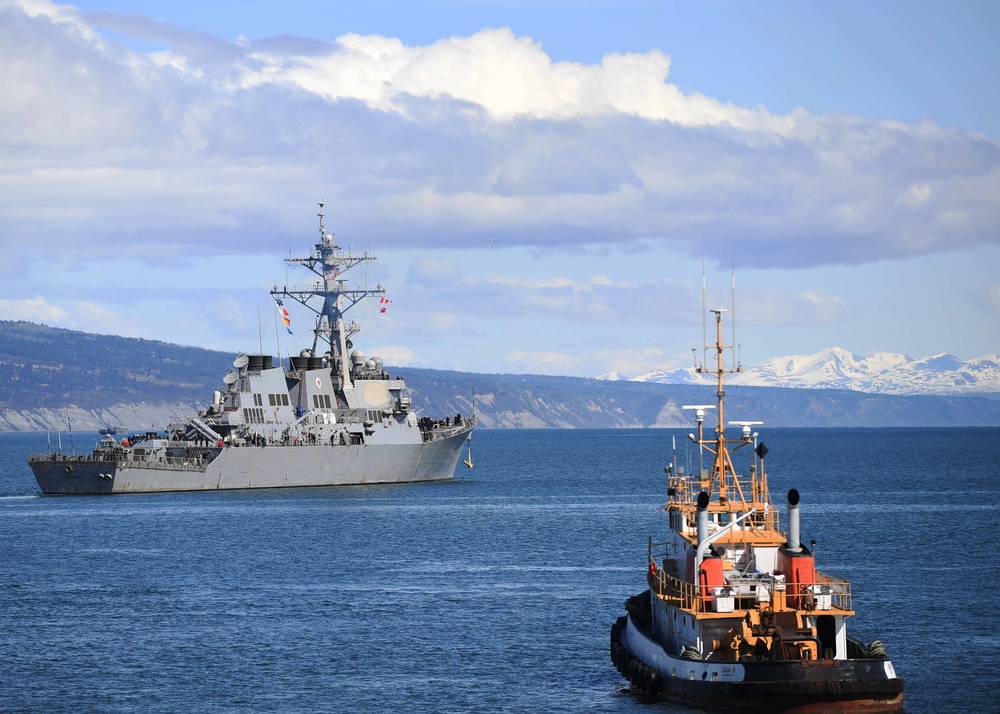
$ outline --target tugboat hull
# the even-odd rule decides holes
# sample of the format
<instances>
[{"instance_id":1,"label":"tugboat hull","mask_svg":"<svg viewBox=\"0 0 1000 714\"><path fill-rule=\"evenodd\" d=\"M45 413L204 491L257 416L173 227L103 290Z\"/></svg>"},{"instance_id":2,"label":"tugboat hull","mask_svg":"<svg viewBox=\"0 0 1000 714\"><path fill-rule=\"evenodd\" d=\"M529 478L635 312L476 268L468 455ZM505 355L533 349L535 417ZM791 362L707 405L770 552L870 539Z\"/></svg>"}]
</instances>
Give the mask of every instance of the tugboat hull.
<instances>
[{"instance_id":1,"label":"tugboat hull","mask_svg":"<svg viewBox=\"0 0 1000 714\"><path fill-rule=\"evenodd\" d=\"M891 662L885 659L822 661L792 661L736 663L691 660L669 655L624 615L613 626L611 632L611 660L621 674L642 692L653 697L677 701L708 710L751 712L793 712L799 714L817 714L829 712L895 712L903 710L903 680L896 677Z\"/></svg>"}]
</instances>

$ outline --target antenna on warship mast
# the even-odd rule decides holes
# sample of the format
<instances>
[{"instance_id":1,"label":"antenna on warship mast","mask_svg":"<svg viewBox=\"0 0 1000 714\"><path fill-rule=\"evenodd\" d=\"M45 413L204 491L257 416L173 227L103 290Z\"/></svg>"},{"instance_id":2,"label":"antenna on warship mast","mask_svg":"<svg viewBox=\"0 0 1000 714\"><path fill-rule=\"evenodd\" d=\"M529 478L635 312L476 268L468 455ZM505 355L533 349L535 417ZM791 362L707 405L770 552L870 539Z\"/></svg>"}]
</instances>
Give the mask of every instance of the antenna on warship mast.
<instances>
[{"instance_id":1,"label":"antenna on warship mast","mask_svg":"<svg viewBox=\"0 0 1000 714\"><path fill-rule=\"evenodd\" d=\"M257 305L258 319L258 324L259 342L260 354L263 355L262 336L262 330L261 313L259 304Z\"/></svg>"},{"instance_id":2,"label":"antenna on warship mast","mask_svg":"<svg viewBox=\"0 0 1000 714\"><path fill-rule=\"evenodd\" d=\"M275 304L273 312L274 324L276 343L276 347L279 363L281 363L281 355L280 338L278 326L277 309Z\"/></svg>"}]
</instances>

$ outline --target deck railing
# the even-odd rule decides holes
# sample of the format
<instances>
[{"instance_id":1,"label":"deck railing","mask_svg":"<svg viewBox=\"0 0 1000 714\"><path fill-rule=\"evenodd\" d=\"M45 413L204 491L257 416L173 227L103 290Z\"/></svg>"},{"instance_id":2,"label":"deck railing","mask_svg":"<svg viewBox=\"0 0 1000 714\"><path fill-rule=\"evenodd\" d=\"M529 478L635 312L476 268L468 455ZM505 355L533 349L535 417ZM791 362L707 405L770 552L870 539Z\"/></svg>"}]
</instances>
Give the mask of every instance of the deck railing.
<instances>
[{"instance_id":1,"label":"deck railing","mask_svg":"<svg viewBox=\"0 0 1000 714\"><path fill-rule=\"evenodd\" d=\"M665 572L651 555L648 566L648 583L658 596L671 605L695 613L720 613L761 608L769 608L775 610L800 610L822 614L838 611L853 611L851 585L848 581L816 571L816 582L788 584L780 573L768 573L738 574L734 571L727 571L725 585L705 588L679 579Z\"/></svg>"},{"instance_id":2,"label":"deck railing","mask_svg":"<svg viewBox=\"0 0 1000 714\"><path fill-rule=\"evenodd\" d=\"M477 416L473 415L463 419L461 422L450 421L447 425L439 424L435 424L431 429L421 430L423 441L428 442L447 438L466 431L471 431L475 426L477 422Z\"/></svg>"}]
</instances>

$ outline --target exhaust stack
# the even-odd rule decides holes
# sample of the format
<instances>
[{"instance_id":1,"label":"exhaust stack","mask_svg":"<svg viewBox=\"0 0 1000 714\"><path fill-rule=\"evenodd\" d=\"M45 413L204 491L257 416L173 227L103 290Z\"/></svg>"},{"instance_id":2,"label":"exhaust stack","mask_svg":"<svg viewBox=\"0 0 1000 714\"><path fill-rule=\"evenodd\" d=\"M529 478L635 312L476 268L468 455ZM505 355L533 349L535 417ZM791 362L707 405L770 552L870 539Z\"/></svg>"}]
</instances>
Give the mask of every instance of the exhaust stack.
<instances>
[{"instance_id":1,"label":"exhaust stack","mask_svg":"<svg viewBox=\"0 0 1000 714\"><path fill-rule=\"evenodd\" d=\"M697 534L697 543L699 546L704 543L708 536L708 514L707 510L710 498L707 492L703 491L699 493L697 500L697 512L696 516Z\"/></svg>"},{"instance_id":2,"label":"exhaust stack","mask_svg":"<svg viewBox=\"0 0 1000 714\"><path fill-rule=\"evenodd\" d=\"M787 551L794 553L798 553L802 551L800 539L800 528L799 503L800 497L798 491L793 488L788 493L788 532L786 544Z\"/></svg>"}]
</instances>

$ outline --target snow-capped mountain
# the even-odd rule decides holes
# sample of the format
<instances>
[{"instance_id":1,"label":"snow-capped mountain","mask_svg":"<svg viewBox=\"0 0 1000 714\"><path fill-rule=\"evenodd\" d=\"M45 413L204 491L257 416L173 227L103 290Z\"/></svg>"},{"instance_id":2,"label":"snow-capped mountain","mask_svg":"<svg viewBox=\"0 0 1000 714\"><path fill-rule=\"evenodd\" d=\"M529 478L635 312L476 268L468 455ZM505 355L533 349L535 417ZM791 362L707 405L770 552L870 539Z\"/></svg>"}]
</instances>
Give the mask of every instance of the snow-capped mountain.
<instances>
[{"instance_id":1,"label":"snow-capped mountain","mask_svg":"<svg viewBox=\"0 0 1000 714\"><path fill-rule=\"evenodd\" d=\"M744 372L727 376L727 385L794 387L820 389L840 389L883 394L930 394L943 395L1000 393L1000 355L994 354L967 361L946 353L917 359L902 354L878 353L863 357L835 347L810 355L800 355L772 358L756 366L744 367ZM634 381L673 384L715 384L713 375L697 373L693 367L671 370L656 370L628 379ZM617 373L608 373L599 379L622 380L627 378Z\"/></svg>"}]
</instances>

